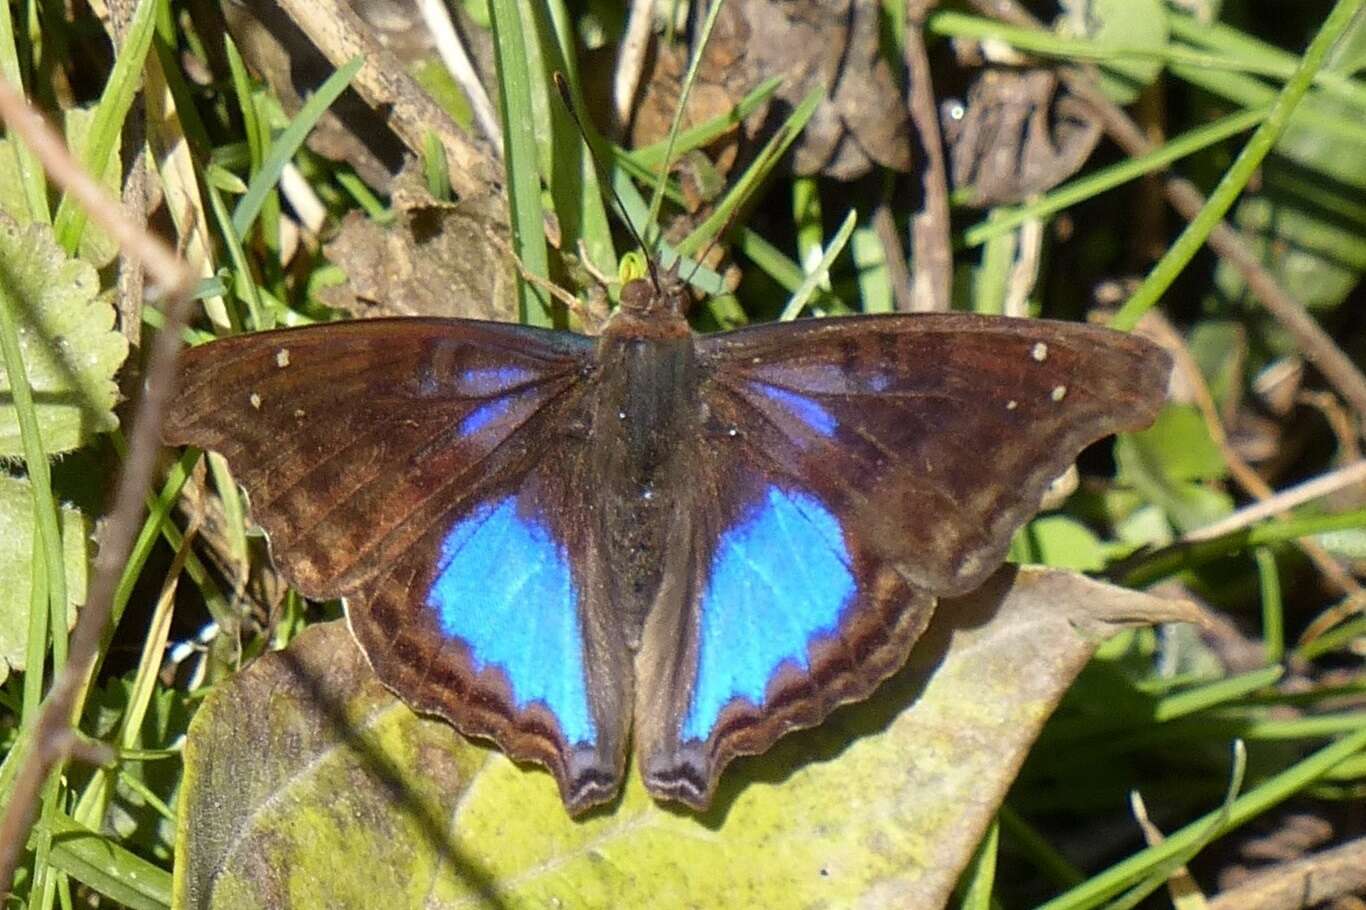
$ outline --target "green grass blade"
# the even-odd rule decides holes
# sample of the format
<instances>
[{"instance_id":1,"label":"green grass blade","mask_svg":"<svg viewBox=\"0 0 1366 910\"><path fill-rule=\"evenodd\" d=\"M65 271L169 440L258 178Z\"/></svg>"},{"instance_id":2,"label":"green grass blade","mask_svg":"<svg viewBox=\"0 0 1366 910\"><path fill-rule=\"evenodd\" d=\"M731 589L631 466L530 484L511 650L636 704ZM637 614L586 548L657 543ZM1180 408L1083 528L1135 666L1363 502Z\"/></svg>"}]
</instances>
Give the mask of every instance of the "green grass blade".
<instances>
[{"instance_id":1,"label":"green grass blade","mask_svg":"<svg viewBox=\"0 0 1366 910\"><path fill-rule=\"evenodd\" d=\"M50 832L52 846L49 858L54 867L80 881L98 893L134 910L163 910L171 906L171 874L120 846L112 839L89 829L57 811L39 823Z\"/></svg>"},{"instance_id":2,"label":"green grass blade","mask_svg":"<svg viewBox=\"0 0 1366 910\"><path fill-rule=\"evenodd\" d=\"M37 537L41 542L48 596L54 673L65 665L67 653L67 594L58 507L53 495L49 462L43 446L32 390L23 362L18 329L18 317L23 304L13 292L7 264L0 263L0 353L17 415L26 468L32 491ZM40 661L30 675L42 676Z\"/></svg>"},{"instance_id":3,"label":"green grass blade","mask_svg":"<svg viewBox=\"0 0 1366 910\"><path fill-rule=\"evenodd\" d=\"M1096 906L1130 887L1166 860L1179 855L1193 844L1208 836L1210 823L1226 814L1226 821L1221 826L1223 832L1234 829L1292 796L1341 762L1366 748L1366 728L1358 731L1314 753L1306 759L1275 775L1233 802L1226 812L1222 808L1193 821L1168 837L1163 843L1143 850L1041 906L1038 910L1080 910Z\"/></svg>"},{"instance_id":4,"label":"green grass blade","mask_svg":"<svg viewBox=\"0 0 1366 910\"><path fill-rule=\"evenodd\" d=\"M89 129L82 164L89 174L99 183L114 164L114 148L141 82L142 70L152 41L158 4L166 0L140 0L130 24L122 47L115 60ZM87 220L87 214L71 196L65 195L59 204L54 224L54 231L58 244L72 255L77 251Z\"/></svg>"},{"instance_id":5,"label":"green grass blade","mask_svg":"<svg viewBox=\"0 0 1366 910\"><path fill-rule=\"evenodd\" d=\"M857 222L857 212L851 209L836 234L815 265L807 274L802 283L792 295L779 317L779 321L791 321L797 317L824 280L828 280L829 270L834 261L844 249Z\"/></svg>"},{"instance_id":6,"label":"green grass blade","mask_svg":"<svg viewBox=\"0 0 1366 910\"><path fill-rule=\"evenodd\" d=\"M1154 306L1205 242L1210 232L1224 217L1282 133L1292 114L1311 86L1315 75L1323 67L1329 52L1362 8L1363 0L1339 0L1305 52L1296 71L1284 86L1270 112L1221 179L1201 210L1169 248L1138 289L1115 316L1111 326L1119 330L1130 330L1144 313Z\"/></svg>"},{"instance_id":7,"label":"green grass blade","mask_svg":"<svg viewBox=\"0 0 1366 910\"><path fill-rule=\"evenodd\" d=\"M527 273L549 279L549 262L544 233L545 214L543 208L531 93L530 67L521 15L522 5L512 0L490 0L488 8L493 32L495 61L497 67L500 114L504 128L504 159L507 175L508 206L513 250ZM543 292L519 276L520 298L520 319L523 323L548 327L554 322L549 301Z\"/></svg>"},{"instance_id":8,"label":"green grass blade","mask_svg":"<svg viewBox=\"0 0 1366 910\"><path fill-rule=\"evenodd\" d=\"M272 142L259 170L251 176L247 192L238 202L234 209L231 220L232 227L238 238L245 238L260 212L269 193L277 185L284 167L294 156L320 118L349 85L363 63L363 58L355 57L334 72L304 104L285 130Z\"/></svg>"}]
</instances>

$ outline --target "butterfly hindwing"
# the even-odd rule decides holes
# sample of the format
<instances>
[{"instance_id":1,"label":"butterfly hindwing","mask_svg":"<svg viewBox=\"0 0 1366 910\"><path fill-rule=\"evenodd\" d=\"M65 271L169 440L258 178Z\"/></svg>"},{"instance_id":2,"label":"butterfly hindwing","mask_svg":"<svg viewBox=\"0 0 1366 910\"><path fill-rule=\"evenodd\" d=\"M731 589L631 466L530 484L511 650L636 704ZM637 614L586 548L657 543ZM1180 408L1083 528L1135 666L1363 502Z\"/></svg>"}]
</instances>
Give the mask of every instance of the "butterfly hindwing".
<instances>
[{"instance_id":1,"label":"butterfly hindwing","mask_svg":"<svg viewBox=\"0 0 1366 910\"><path fill-rule=\"evenodd\" d=\"M786 731L819 723L836 705L865 697L904 662L939 596L972 590L1000 563L1014 531L1036 510L1044 489L1090 441L1150 422L1165 395L1167 360L1147 341L1080 325L954 315L824 320L754 328L699 340L705 424L691 459L704 466L687 506L691 581L686 593L651 617L637 665L638 744L645 781L658 794L705 807L723 767L736 755L762 752Z\"/></svg>"},{"instance_id":2,"label":"butterfly hindwing","mask_svg":"<svg viewBox=\"0 0 1366 910\"><path fill-rule=\"evenodd\" d=\"M170 444L191 444L221 452L250 496L253 515L270 539L273 559L295 587L312 598L346 597L348 620L380 677L416 708L445 717L467 734L489 736L513 757L541 761L553 770L567 799L598 801L603 788L613 792L623 764L631 683L626 648L609 624L587 614L605 601L589 594L602 585L603 559L578 489L566 479L583 475L586 382L593 365L593 342L581 337L489 322L404 319L361 321L240 336L187 352L181 362L182 392L173 403L162 434Z\"/></svg>"}]
</instances>

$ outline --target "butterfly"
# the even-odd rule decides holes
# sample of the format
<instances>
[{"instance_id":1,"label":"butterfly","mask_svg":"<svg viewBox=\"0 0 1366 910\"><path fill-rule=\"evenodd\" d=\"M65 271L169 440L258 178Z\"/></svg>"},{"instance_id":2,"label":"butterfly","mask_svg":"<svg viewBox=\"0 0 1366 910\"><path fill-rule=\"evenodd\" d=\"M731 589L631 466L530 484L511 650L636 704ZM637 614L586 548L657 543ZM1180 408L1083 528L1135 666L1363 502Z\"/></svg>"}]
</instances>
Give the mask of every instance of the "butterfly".
<instances>
[{"instance_id":1,"label":"butterfly","mask_svg":"<svg viewBox=\"0 0 1366 910\"><path fill-rule=\"evenodd\" d=\"M468 736L492 739L508 756L548 767L571 814L611 799L620 789L630 748L651 795L704 810L723 770L736 756L760 753L789 731L818 724L839 705L865 698L904 662L940 598L969 592L1003 562L1011 536L1038 508L1041 495L1087 445L1111 433L1149 425L1163 401L1170 367L1166 354L1145 339L1087 325L959 314L860 316L802 320L700 336L686 321L689 296L675 277L631 281L599 336L472 320L409 318L342 322L231 337L185 352L163 433L166 443L216 450L226 457L286 579L310 599L343 598L351 630L380 678L415 710L444 718Z\"/></svg>"}]
</instances>

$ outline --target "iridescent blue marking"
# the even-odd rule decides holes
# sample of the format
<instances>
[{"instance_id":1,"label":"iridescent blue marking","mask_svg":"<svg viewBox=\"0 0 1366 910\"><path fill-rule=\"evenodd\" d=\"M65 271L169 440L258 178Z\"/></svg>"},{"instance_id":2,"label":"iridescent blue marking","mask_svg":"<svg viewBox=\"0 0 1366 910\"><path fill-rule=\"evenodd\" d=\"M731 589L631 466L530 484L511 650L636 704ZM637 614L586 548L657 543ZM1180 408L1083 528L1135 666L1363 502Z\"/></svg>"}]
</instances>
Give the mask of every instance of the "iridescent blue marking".
<instances>
[{"instance_id":1,"label":"iridescent blue marking","mask_svg":"<svg viewBox=\"0 0 1366 910\"><path fill-rule=\"evenodd\" d=\"M763 385L763 393L781 404L818 433L827 437L833 434L837 426L837 421L831 413L818 403L804 396L776 386Z\"/></svg>"},{"instance_id":2,"label":"iridescent blue marking","mask_svg":"<svg viewBox=\"0 0 1366 910\"><path fill-rule=\"evenodd\" d=\"M462 436L476 433L502 417L511 409L514 400L513 396L496 399L473 410L462 419L457 429L457 433Z\"/></svg>"},{"instance_id":3,"label":"iridescent blue marking","mask_svg":"<svg viewBox=\"0 0 1366 910\"><path fill-rule=\"evenodd\" d=\"M572 744L591 743L597 736L587 697L582 634L578 612L578 594L565 553L540 523L520 516L513 496L481 506L450 528L442 544L435 580L428 593L427 603L437 611L443 633L463 641L470 650L476 672L495 665L506 674L518 709L539 701L555 715L567 740Z\"/></svg>"},{"instance_id":4,"label":"iridescent blue marking","mask_svg":"<svg viewBox=\"0 0 1366 910\"><path fill-rule=\"evenodd\" d=\"M697 670L692 699L681 733L684 740L706 740L724 705L738 697L761 707L768 683L784 661L806 670L810 643L837 630L842 611L856 594L856 583L849 566L850 558L836 517L814 497L770 485L761 501L720 537L701 602Z\"/></svg>"},{"instance_id":5,"label":"iridescent blue marking","mask_svg":"<svg viewBox=\"0 0 1366 910\"><path fill-rule=\"evenodd\" d=\"M493 367L478 367L465 370L460 377L459 386L462 392L473 397L490 397L507 391L532 380L536 375L533 371L513 365L500 365Z\"/></svg>"}]
</instances>

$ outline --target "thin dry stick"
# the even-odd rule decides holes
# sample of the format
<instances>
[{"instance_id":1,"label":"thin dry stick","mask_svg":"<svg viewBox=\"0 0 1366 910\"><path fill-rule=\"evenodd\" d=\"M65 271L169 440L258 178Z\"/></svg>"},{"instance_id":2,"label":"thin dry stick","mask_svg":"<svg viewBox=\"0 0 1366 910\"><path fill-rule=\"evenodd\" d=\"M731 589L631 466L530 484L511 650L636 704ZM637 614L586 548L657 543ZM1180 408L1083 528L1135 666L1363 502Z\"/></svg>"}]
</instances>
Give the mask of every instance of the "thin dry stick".
<instances>
[{"instance_id":1,"label":"thin dry stick","mask_svg":"<svg viewBox=\"0 0 1366 910\"><path fill-rule=\"evenodd\" d=\"M629 123L633 106L643 70L653 22L654 0L632 0L628 14L627 26L619 49L613 87L613 107L617 127L624 131Z\"/></svg>"},{"instance_id":2,"label":"thin dry stick","mask_svg":"<svg viewBox=\"0 0 1366 910\"><path fill-rule=\"evenodd\" d=\"M873 211L871 221L883 250L884 260L893 295L895 309L899 312L911 312L914 308L911 273L906 259L890 204L885 197Z\"/></svg>"},{"instance_id":3,"label":"thin dry stick","mask_svg":"<svg viewBox=\"0 0 1366 910\"><path fill-rule=\"evenodd\" d=\"M445 149L452 188L461 197L485 195L502 182L501 166L479 145L471 140L450 115L430 98L392 53L376 41L355 12L342 0L280 0L279 6L329 61L339 67L360 54L365 60L352 85L368 105L383 113L389 126L414 153L422 155L428 134L435 134Z\"/></svg>"},{"instance_id":4,"label":"thin dry stick","mask_svg":"<svg viewBox=\"0 0 1366 910\"><path fill-rule=\"evenodd\" d=\"M1366 460L1361 460L1282 490L1258 502L1245 507L1217 522L1195 530L1185 535L1182 541L1187 542L1211 539L1249 526L1257 522L1283 513L1302 504L1340 490L1366 484Z\"/></svg>"},{"instance_id":5,"label":"thin dry stick","mask_svg":"<svg viewBox=\"0 0 1366 910\"><path fill-rule=\"evenodd\" d=\"M923 208L911 218L912 257L914 265L912 307L914 311L946 311L950 308L952 280L952 251L949 234L950 228L946 166L928 58L923 39L924 19L938 0L910 0L907 4L907 22L905 55L909 85L908 107L924 158L921 180Z\"/></svg>"},{"instance_id":6,"label":"thin dry stick","mask_svg":"<svg viewBox=\"0 0 1366 910\"><path fill-rule=\"evenodd\" d=\"M1334 898L1361 895L1366 889L1366 837L1359 837L1340 846L1285 863L1253 876L1243 883L1216 896L1208 904L1209 910L1301 910L1305 908L1325 905Z\"/></svg>"},{"instance_id":7,"label":"thin dry stick","mask_svg":"<svg viewBox=\"0 0 1366 910\"><path fill-rule=\"evenodd\" d=\"M437 51L446 67L469 100L476 121L490 143L500 150L503 146L502 133L492 105L450 16L444 0L419 0L419 8L433 38Z\"/></svg>"},{"instance_id":8,"label":"thin dry stick","mask_svg":"<svg viewBox=\"0 0 1366 910\"><path fill-rule=\"evenodd\" d=\"M96 559L86 603L72 632L68 662L53 684L32 731L29 753L24 757L0 825L0 895L10 892L15 868L31 830L44 781L72 755L77 742L71 717L84 681L96 657L104 627L109 619L115 587L128 557L156 464L162 410L174 376L174 359L180 344L179 311L191 285L192 273L165 244L126 219L119 204L70 156L58 135L9 83L0 78L0 118L36 154L51 180L79 202L92 220L117 240L123 255L142 262L168 295L167 320L153 347L143 394L135 413L128 455L108 519L106 539Z\"/></svg>"},{"instance_id":9,"label":"thin dry stick","mask_svg":"<svg viewBox=\"0 0 1366 910\"><path fill-rule=\"evenodd\" d=\"M1208 246L1238 270L1249 290L1295 339L1299 348L1356 413L1366 428L1366 377L1298 301L1278 283L1234 228L1222 221L1209 233ZM1081 68L1061 67L1060 76L1072 91L1093 107L1109 136L1128 154L1135 157L1151 152L1154 147L1140 127L1100 90L1093 74ZM1164 190L1169 202L1184 219L1192 220L1204 206L1205 198L1191 182L1169 173L1164 176ZM971 0L977 11L1016 26L1041 29L1040 23L1015 0Z\"/></svg>"},{"instance_id":10,"label":"thin dry stick","mask_svg":"<svg viewBox=\"0 0 1366 910\"><path fill-rule=\"evenodd\" d=\"M1236 514L1255 512L1267 503L1281 501L1277 493L1238 453L1229 442L1216 404L1202 373L1180 334L1155 310L1144 316L1143 326L1155 336L1174 357L1178 369L1191 390L1193 402L1200 412L1210 437L1217 447L1233 479L1244 492L1260 502ZM1360 595L1361 589L1354 579L1319 545L1309 538L1301 538L1295 543L1329 581L1345 594ZM1184 540L1202 539L1245 526L1231 523L1234 516L1189 533ZM1270 517L1293 507L1297 502L1257 514L1259 518Z\"/></svg>"}]
</instances>

